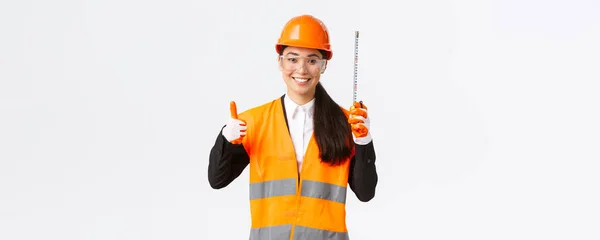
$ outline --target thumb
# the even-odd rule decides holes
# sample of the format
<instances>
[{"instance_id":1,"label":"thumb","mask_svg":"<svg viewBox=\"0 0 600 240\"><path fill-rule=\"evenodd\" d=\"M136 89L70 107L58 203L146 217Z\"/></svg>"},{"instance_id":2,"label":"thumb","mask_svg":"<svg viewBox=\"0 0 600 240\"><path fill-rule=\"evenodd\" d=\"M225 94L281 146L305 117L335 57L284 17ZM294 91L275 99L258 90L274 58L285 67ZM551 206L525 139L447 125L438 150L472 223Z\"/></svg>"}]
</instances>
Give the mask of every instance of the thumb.
<instances>
[{"instance_id":1,"label":"thumb","mask_svg":"<svg viewBox=\"0 0 600 240\"><path fill-rule=\"evenodd\" d=\"M236 119L238 119L237 108L235 101L231 101L230 104L230 110L231 118Z\"/></svg>"}]
</instances>

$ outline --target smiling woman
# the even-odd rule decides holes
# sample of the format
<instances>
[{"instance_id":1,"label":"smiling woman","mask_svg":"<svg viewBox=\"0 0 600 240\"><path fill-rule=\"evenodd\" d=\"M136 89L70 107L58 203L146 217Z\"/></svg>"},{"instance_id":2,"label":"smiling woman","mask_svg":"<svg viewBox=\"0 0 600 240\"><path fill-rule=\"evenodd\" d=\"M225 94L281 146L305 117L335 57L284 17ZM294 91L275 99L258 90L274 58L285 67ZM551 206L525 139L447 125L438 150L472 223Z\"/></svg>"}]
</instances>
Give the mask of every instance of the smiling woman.
<instances>
[{"instance_id":1,"label":"smiling woman","mask_svg":"<svg viewBox=\"0 0 600 240\"><path fill-rule=\"evenodd\" d=\"M319 82L321 73L324 73L327 61L322 57L325 56L325 51L321 50L290 46L282 46L281 51L282 55L280 55L279 64L282 76L287 85L288 90L287 94L298 104L303 105L310 101L315 95L316 86Z\"/></svg>"},{"instance_id":2,"label":"smiling woman","mask_svg":"<svg viewBox=\"0 0 600 240\"><path fill-rule=\"evenodd\" d=\"M237 114L235 102L231 102L231 118L220 131L210 154L208 179L212 188L219 189L228 186L248 165L250 169L250 202L252 222L250 240L270 239L275 240L303 239L320 240L348 240L349 236L346 224L346 198L348 185L360 201L367 202L374 197L378 178L375 166L375 152L371 134L368 130L370 121L367 114L367 108L361 103L355 103L347 110L337 104L329 95L321 84L320 79L333 55L329 42L329 32L320 20L310 15L301 15L293 18L287 22L275 47L278 55L279 68L288 91L279 98Z\"/></svg>"}]
</instances>

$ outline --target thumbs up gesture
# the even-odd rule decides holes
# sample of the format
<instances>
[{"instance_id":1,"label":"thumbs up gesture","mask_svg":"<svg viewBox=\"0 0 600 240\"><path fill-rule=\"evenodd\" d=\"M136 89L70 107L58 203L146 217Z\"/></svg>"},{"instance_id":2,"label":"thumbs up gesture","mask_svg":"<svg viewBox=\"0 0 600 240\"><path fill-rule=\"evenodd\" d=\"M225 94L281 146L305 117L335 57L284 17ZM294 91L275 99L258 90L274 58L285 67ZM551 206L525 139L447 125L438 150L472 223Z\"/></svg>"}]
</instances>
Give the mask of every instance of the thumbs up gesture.
<instances>
[{"instance_id":1,"label":"thumbs up gesture","mask_svg":"<svg viewBox=\"0 0 600 240\"><path fill-rule=\"evenodd\" d=\"M246 134L246 121L238 119L236 103L233 100L230 104L230 118L225 126L222 131L222 135L224 136L226 140L233 144L242 144L242 139Z\"/></svg>"},{"instance_id":2,"label":"thumbs up gesture","mask_svg":"<svg viewBox=\"0 0 600 240\"><path fill-rule=\"evenodd\" d=\"M367 108L362 102L354 102L350 108L349 113L348 123L351 124L351 129L353 134L354 142L360 145L365 145L371 142L372 138L369 131L370 125L370 120L367 113Z\"/></svg>"}]
</instances>

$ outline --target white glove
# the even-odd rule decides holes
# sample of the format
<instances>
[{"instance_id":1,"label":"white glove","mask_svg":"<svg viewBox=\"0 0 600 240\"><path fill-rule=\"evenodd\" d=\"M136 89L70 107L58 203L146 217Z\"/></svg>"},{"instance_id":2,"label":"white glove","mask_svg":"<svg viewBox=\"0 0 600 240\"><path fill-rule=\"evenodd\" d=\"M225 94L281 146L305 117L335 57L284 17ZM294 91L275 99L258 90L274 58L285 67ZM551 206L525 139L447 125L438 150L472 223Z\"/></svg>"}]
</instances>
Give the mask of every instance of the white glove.
<instances>
[{"instance_id":1,"label":"white glove","mask_svg":"<svg viewBox=\"0 0 600 240\"><path fill-rule=\"evenodd\" d=\"M228 142L236 144L241 143L241 138L245 136L246 134L246 129L247 129L246 125L243 121L236 119L230 118L226 125L222 130L222 134Z\"/></svg>"}]
</instances>

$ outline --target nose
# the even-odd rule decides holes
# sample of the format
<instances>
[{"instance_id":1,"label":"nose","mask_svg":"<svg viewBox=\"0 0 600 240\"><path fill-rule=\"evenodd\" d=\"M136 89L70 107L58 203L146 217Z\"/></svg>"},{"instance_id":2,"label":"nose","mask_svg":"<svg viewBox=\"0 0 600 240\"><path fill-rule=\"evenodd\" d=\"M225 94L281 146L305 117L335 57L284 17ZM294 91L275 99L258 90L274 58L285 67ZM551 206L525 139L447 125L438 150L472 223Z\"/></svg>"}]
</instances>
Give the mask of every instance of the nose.
<instances>
[{"instance_id":1,"label":"nose","mask_svg":"<svg viewBox=\"0 0 600 240\"><path fill-rule=\"evenodd\" d=\"M307 73L308 71L306 65L306 63L305 62L301 62L296 70L296 72L301 73Z\"/></svg>"}]
</instances>

